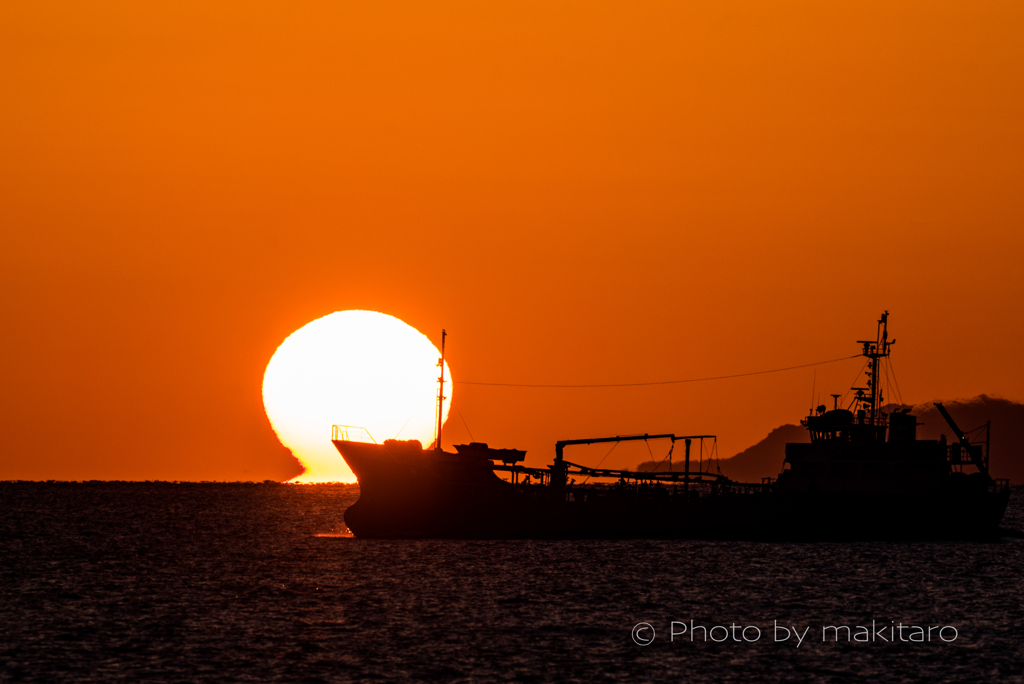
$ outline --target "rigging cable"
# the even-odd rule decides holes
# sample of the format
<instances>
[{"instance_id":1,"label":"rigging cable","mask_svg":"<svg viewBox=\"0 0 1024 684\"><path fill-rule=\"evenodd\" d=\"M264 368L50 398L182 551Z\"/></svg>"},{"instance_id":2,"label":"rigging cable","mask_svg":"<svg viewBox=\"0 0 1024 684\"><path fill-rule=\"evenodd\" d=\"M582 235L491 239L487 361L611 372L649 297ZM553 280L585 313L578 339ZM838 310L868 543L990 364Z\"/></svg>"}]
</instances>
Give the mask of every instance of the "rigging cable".
<instances>
[{"instance_id":1,"label":"rigging cable","mask_svg":"<svg viewBox=\"0 0 1024 684\"><path fill-rule=\"evenodd\" d=\"M475 440L468 426L468 425L460 411L456 409L457 412L466 429L469 434L471 441L475 441Z\"/></svg>"},{"instance_id":2,"label":"rigging cable","mask_svg":"<svg viewBox=\"0 0 1024 684\"><path fill-rule=\"evenodd\" d=\"M852 390L853 385L854 385L863 373L869 362L865 361L857 375L851 384L851 388L846 391L843 396L840 400L839 405L845 405L846 398Z\"/></svg>"},{"instance_id":3,"label":"rigging cable","mask_svg":"<svg viewBox=\"0 0 1024 684\"><path fill-rule=\"evenodd\" d=\"M883 358L880 364L882 371L884 374L884 394L880 390L879 397L879 405L876 409L881 413L884 406L884 397L890 394L890 382L886 360Z\"/></svg>"},{"instance_id":4,"label":"rigging cable","mask_svg":"<svg viewBox=\"0 0 1024 684\"><path fill-rule=\"evenodd\" d=\"M898 383L898 380L896 376L896 372L891 360L891 357L888 357L889 365L892 375L893 382L901 405L904 403L902 397Z\"/></svg>"},{"instance_id":5,"label":"rigging cable","mask_svg":"<svg viewBox=\"0 0 1024 684\"><path fill-rule=\"evenodd\" d=\"M674 449L675 440L673 439L670 445L670 448L667 454L658 462L654 464L652 472L658 472L662 464L670 458ZM651 456L651 462L654 463L655 458L648 441L645 439L644 441ZM671 466L668 472L672 472Z\"/></svg>"},{"instance_id":6,"label":"rigging cable","mask_svg":"<svg viewBox=\"0 0 1024 684\"><path fill-rule=\"evenodd\" d=\"M414 411L393 438L397 440L399 436L404 430L412 419L419 411L422 407L426 400L425 398Z\"/></svg>"},{"instance_id":7,"label":"rigging cable","mask_svg":"<svg viewBox=\"0 0 1024 684\"><path fill-rule=\"evenodd\" d=\"M854 358L860 357L861 353L851 356L781 368L728 375L665 381L626 383L588 384L530 384L460 381L455 381L455 384L485 386L535 388L607 388L663 385L678 384L745 377L786 371L834 363Z\"/></svg>"},{"instance_id":8,"label":"rigging cable","mask_svg":"<svg viewBox=\"0 0 1024 684\"><path fill-rule=\"evenodd\" d=\"M607 458L615 449L621 442L615 442L609 451L605 455L597 465L594 469L595 470L599 468ZM591 475L588 475L586 479L584 480L582 484L586 484L586 482L590 479Z\"/></svg>"},{"instance_id":9,"label":"rigging cable","mask_svg":"<svg viewBox=\"0 0 1024 684\"><path fill-rule=\"evenodd\" d=\"M815 369L813 378L812 382L812 386L811 405L809 413L813 414L815 403L816 381L816 369Z\"/></svg>"}]
</instances>

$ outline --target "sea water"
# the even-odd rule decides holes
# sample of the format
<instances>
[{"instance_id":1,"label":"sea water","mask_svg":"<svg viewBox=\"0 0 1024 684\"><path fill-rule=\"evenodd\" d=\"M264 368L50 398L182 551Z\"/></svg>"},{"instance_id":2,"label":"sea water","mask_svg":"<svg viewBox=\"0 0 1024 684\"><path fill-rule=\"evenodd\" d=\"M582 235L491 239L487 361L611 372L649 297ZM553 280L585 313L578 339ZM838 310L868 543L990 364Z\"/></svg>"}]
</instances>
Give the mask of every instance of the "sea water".
<instances>
[{"instance_id":1,"label":"sea water","mask_svg":"<svg viewBox=\"0 0 1024 684\"><path fill-rule=\"evenodd\" d=\"M851 543L788 544L670 541L381 541L352 539L342 521L343 510L359 496L357 486L191 483L0 483L0 681L187 681L325 682L375 679L391 681L1024 681L1024 544L1012 538L994 543ZM1014 490L1004 526L1024 529L1024 490Z\"/></svg>"}]
</instances>

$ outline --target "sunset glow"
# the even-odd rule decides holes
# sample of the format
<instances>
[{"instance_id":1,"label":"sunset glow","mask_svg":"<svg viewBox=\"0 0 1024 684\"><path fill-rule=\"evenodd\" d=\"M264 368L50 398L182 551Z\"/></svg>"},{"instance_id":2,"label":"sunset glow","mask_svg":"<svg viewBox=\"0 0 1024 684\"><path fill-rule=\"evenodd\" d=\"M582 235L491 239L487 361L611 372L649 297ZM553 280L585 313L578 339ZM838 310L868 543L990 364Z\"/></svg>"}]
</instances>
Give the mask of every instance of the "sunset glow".
<instances>
[{"instance_id":1,"label":"sunset glow","mask_svg":"<svg viewBox=\"0 0 1024 684\"><path fill-rule=\"evenodd\" d=\"M606 384L729 375L842 357L882 310L891 311L898 340L893 359L908 404L989 395L1024 402L1024 229L1024 2L987 3L623 2L278 3L100 2L92 3L4 3L0 29L0 86L9 106L0 109L0 172L3 444L0 479L290 480L302 470L264 418L263 375L278 346L296 330L335 311L374 310L397 316L436 342L446 327L460 382ZM850 386L861 362L704 383L584 390L529 389L460 384L450 436L525 450L531 468L549 464L556 440L596 434L688 431L719 435L723 458L741 452ZM627 468L638 462L621 447L603 465ZM56 425L76 443L47 437Z\"/></svg>"},{"instance_id":2,"label":"sunset glow","mask_svg":"<svg viewBox=\"0 0 1024 684\"><path fill-rule=\"evenodd\" d=\"M395 317L372 311L351 310L332 313L309 323L290 335L278 348L266 368L263 385L264 407L278 438L305 467L305 471L290 482L303 483L356 480L331 442L332 424L364 427L369 436L350 430L351 440L417 439L429 446L434 436L439 351L425 335ZM446 381L444 420L450 407L451 387ZM446 363L445 380L451 377Z\"/></svg>"}]
</instances>

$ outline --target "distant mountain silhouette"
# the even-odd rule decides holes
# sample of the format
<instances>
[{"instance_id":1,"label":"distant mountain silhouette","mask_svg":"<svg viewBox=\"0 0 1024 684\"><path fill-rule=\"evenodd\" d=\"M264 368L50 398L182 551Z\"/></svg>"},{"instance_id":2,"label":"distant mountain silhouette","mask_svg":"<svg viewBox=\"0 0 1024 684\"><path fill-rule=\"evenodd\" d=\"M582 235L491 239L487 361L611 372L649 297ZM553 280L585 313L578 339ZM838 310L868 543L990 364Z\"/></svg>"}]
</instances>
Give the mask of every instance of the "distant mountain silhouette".
<instances>
[{"instance_id":1,"label":"distant mountain silhouette","mask_svg":"<svg viewBox=\"0 0 1024 684\"><path fill-rule=\"evenodd\" d=\"M660 461L646 461L639 464L635 469L641 472L685 472L685 462L677 455L672 463L670 468L667 458ZM702 463L697 458L691 461L690 469L692 473L696 473L700 467L704 472L719 473L718 466L725 461L721 459L705 458Z\"/></svg>"},{"instance_id":2,"label":"distant mountain silhouette","mask_svg":"<svg viewBox=\"0 0 1024 684\"><path fill-rule=\"evenodd\" d=\"M787 424L773 430L763 440L730 458L724 459L719 465L723 474L736 481L759 483L763 477L777 478L782 469L785 453L785 444L790 443L805 443L810 441L808 432L803 426Z\"/></svg>"},{"instance_id":3,"label":"distant mountain silhouette","mask_svg":"<svg viewBox=\"0 0 1024 684\"><path fill-rule=\"evenodd\" d=\"M782 468L786 443L810 441L807 430L800 425L785 425L775 429L764 439L747 449L727 459L715 459L704 464L706 472L721 473L736 481L760 483L763 477L777 477ZM646 461L640 464L636 469L646 472L656 471L663 472L669 471L667 462ZM683 472L686 465L677 459L672 465L672 472ZM691 470L696 471L698 467L696 463L691 463Z\"/></svg>"},{"instance_id":4,"label":"distant mountain silhouette","mask_svg":"<svg viewBox=\"0 0 1024 684\"><path fill-rule=\"evenodd\" d=\"M962 431L968 432L985 425L985 421L992 421L990 471L994 478L1009 478L1012 484L1024 484L1024 404L981 394L973 399L942 402ZM759 483L763 477L777 477L782 468L786 443L809 442L808 432L802 426L788 424L772 430L763 440L732 457L710 462L710 472L719 472L737 481ZM919 418L918 437L924 439L936 439L944 433L949 441L955 441L954 434L931 401L911 407L912 413ZM640 471L668 471L668 464L649 461L637 465ZM673 471L683 471L683 463L673 462ZM983 440L984 430L970 436ZM898 406L892 405L886 407L887 413ZM696 470L696 464L691 464L691 469Z\"/></svg>"}]
</instances>

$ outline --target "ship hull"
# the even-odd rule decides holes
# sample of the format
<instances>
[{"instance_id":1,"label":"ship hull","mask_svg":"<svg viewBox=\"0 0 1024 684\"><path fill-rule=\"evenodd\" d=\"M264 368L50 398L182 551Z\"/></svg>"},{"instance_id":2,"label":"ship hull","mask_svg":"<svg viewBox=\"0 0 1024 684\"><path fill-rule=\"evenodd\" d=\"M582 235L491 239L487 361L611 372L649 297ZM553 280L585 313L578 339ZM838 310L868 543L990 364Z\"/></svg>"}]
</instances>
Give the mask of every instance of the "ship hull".
<instances>
[{"instance_id":1,"label":"ship hull","mask_svg":"<svg viewBox=\"0 0 1024 684\"><path fill-rule=\"evenodd\" d=\"M362 486L360 499L345 512L346 525L359 538L567 539L618 538L653 538L802 541L995 539L1010 492L961 487L939 487L932 491L871 493L780 492L769 486L732 484L714 487L674 485L667 487L625 486L558 487L509 483L495 476L490 462L441 452L341 441L334 442Z\"/></svg>"}]
</instances>

